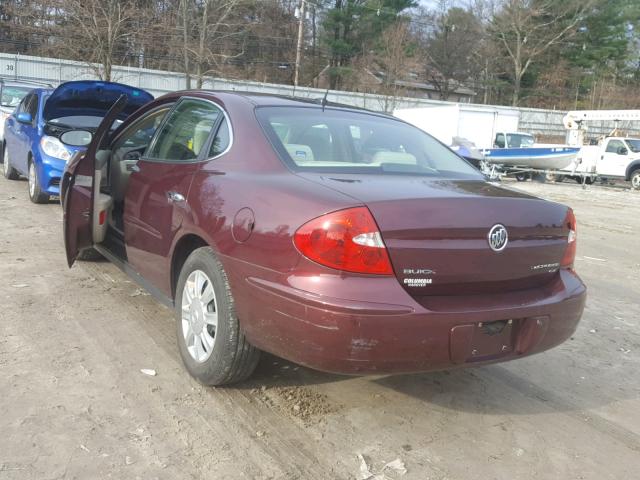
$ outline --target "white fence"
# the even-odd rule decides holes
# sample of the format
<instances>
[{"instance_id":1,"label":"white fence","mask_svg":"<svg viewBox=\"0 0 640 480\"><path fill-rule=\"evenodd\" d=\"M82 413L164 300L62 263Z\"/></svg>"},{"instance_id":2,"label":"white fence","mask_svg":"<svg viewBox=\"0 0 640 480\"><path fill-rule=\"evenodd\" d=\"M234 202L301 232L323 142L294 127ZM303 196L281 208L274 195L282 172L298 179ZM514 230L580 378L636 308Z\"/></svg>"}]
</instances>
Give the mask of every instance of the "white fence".
<instances>
[{"instance_id":1,"label":"white fence","mask_svg":"<svg viewBox=\"0 0 640 480\"><path fill-rule=\"evenodd\" d=\"M87 79L96 79L96 70L86 63L59 59L0 53L0 77L46 82L55 85L65 81ZM142 88L157 96L173 91L185 89L185 77L182 73L123 66L114 66L112 72L112 80ZM378 111L390 111L396 108L407 108L446 105L451 103L425 99L402 97L388 97L381 95L339 91L328 91L327 100ZM245 81L207 77L202 88L221 90L246 91L311 98L322 98L327 91L313 88ZM566 132L562 123L562 118L566 112L561 111L525 108L513 108L520 112L520 129L534 134L559 137L565 137ZM613 122L594 122L589 131L590 136L605 134L614 128ZM618 126L634 135L640 135L640 129L631 124Z\"/></svg>"}]
</instances>

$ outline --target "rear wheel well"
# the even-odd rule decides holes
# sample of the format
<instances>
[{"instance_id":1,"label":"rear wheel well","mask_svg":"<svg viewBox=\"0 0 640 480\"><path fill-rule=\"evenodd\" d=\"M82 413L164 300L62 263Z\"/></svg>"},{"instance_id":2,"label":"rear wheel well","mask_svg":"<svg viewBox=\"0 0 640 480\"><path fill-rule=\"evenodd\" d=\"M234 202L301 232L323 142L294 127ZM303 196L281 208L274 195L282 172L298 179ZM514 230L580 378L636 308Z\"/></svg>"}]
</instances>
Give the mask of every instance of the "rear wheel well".
<instances>
[{"instance_id":1,"label":"rear wheel well","mask_svg":"<svg viewBox=\"0 0 640 480\"><path fill-rule=\"evenodd\" d=\"M189 234L181 238L177 243L173 253L171 265L171 290L172 298L175 298L175 292L178 279L182 268L186 260L193 251L201 247L208 246L208 243L203 239L197 235Z\"/></svg>"}]
</instances>

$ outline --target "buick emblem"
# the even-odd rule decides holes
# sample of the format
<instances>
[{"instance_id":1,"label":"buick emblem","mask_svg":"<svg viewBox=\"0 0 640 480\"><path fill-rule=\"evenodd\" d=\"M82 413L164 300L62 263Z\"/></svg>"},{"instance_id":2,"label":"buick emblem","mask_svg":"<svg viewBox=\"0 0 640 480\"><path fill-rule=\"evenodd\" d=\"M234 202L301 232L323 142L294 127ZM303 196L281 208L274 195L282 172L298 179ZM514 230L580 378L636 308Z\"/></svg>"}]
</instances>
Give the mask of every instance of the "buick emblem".
<instances>
[{"instance_id":1,"label":"buick emblem","mask_svg":"<svg viewBox=\"0 0 640 480\"><path fill-rule=\"evenodd\" d=\"M503 250L506 246L508 242L508 234L507 230L504 226L500 224L495 224L490 230L487 237L489 245L493 251L499 252Z\"/></svg>"}]
</instances>

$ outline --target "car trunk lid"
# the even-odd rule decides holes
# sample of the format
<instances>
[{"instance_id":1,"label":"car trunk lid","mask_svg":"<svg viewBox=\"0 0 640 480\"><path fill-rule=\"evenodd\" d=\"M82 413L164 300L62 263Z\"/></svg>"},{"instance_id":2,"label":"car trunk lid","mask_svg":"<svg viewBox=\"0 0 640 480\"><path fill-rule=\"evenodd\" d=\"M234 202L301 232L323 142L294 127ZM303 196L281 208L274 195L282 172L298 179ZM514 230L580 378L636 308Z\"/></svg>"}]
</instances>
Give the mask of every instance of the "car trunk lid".
<instances>
[{"instance_id":1,"label":"car trunk lid","mask_svg":"<svg viewBox=\"0 0 640 480\"><path fill-rule=\"evenodd\" d=\"M406 290L415 296L432 295L462 295L503 292L536 287L549 282L556 275L567 244L568 229L564 223L567 207L480 181L433 180L411 177L359 176L302 174L310 179L347 194L367 205L376 220L389 253L396 277ZM488 235L495 225L503 225L509 235L506 247L500 251L492 250Z\"/></svg>"}]
</instances>

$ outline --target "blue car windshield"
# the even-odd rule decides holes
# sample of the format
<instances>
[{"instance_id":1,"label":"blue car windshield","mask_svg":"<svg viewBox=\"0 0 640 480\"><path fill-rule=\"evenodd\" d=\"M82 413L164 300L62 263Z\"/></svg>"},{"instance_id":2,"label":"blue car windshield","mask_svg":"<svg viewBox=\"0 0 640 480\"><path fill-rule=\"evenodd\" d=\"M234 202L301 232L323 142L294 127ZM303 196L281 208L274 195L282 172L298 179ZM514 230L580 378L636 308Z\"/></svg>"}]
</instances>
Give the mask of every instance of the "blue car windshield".
<instances>
[{"instance_id":1,"label":"blue car windshield","mask_svg":"<svg viewBox=\"0 0 640 480\"><path fill-rule=\"evenodd\" d=\"M32 89L32 87L27 87L9 86L5 85L2 89L2 96L0 100L0 104L4 107L14 107L18 105L21 101Z\"/></svg>"}]
</instances>

